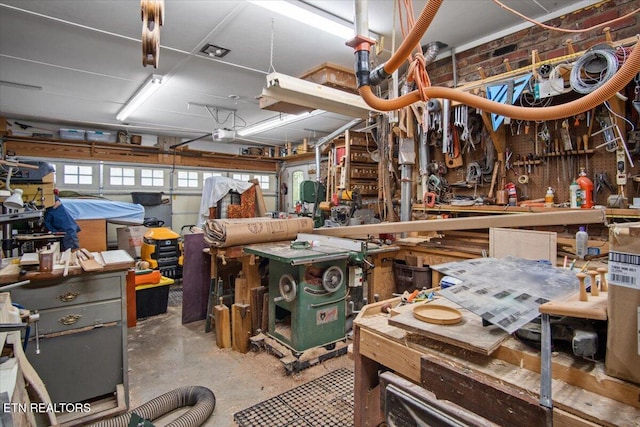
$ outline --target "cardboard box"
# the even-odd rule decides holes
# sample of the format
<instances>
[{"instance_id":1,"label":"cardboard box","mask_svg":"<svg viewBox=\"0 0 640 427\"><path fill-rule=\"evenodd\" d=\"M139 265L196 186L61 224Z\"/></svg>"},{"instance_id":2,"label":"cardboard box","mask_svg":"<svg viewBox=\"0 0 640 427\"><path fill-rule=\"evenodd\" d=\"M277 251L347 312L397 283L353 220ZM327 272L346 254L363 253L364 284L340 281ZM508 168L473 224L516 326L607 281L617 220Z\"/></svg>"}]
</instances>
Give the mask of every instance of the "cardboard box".
<instances>
[{"instance_id":1,"label":"cardboard box","mask_svg":"<svg viewBox=\"0 0 640 427\"><path fill-rule=\"evenodd\" d=\"M609 239L610 249L609 253L608 290L608 323L607 350L605 364L605 372L611 376L632 382L640 384L640 222L635 223L615 224L609 227Z\"/></svg>"},{"instance_id":2,"label":"cardboard box","mask_svg":"<svg viewBox=\"0 0 640 427\"><path fill-rule=\"evenodd\" d=\"M134 258L139 258L144 235L148 230L148 228L144 226L130 226L126 227L121 227L116 230L117 234L118 248L126 251Z\"/></svg>"}]
</instances>

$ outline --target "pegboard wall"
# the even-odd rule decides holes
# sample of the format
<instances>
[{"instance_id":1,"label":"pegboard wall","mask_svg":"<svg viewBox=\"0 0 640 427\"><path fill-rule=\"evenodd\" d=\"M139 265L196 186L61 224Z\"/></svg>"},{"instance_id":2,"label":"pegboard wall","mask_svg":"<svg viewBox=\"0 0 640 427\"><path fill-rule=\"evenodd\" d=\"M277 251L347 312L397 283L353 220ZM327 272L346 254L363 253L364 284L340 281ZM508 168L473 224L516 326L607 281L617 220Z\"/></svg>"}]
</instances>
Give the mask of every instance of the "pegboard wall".
<instances>
[{"instance_id":1,"label":"pegboard wall","mask_svg":"<svg viewBox=\"0 0 640 427\"><path fill-rule=\"evenodd\" d=\"M619 190L616 180L617 168L616 149L605 141L605 132L601 129L612 123L611 118L617 123L634 164L633 168L625 154L627 181L624 194L630 204L633 197L640 197L640 182L634 181L634 177L640 176L640 143L630 131L640 127L637 113L627 108L625 112L628 122L617 119L602 105L587 113L561 120L542 122L531 122L512 120L505 124L507 152L505 158L509 157L510 168L499 172L506 174L505 183L515 183L519 201L542 199L550 186L555 194L555 204L569 203L570 193L569 186L583 168L598 190L594 195L594 203L606 206L609 196L617 194ZM462 152L462 164L447 171L446 178L449 184L454 184L465 180L468 165L472 162L486 163L492 157L488 152L493 145L485 139L474 149ZM483 183L476 188L452 185L453 195L486 196L490 185L488 176L484 176ZM447 162L447 157L436 147L432 147L432 160ZM498 157L493 152L493 160ZM497 183L495 190L501 189ZM618 132L612 128L611 132Z\"/></svg>"}]
</instances>

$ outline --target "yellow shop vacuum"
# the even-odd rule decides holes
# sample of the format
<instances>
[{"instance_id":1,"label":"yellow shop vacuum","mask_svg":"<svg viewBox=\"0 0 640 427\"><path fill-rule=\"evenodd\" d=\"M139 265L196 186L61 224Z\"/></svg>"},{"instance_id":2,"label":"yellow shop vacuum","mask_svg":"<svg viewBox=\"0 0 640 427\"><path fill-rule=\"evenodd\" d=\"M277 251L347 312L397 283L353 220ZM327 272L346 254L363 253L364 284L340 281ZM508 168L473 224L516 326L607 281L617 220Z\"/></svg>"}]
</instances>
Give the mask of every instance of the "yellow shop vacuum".
<instances>
[{"instance_id":1,"label":"yellow shop vacuum","mask_svg":"<svg viewBox=\"0 0 640 427\"><path fill-rule=\"evenodd\" d=\"M141 260L149 262L150 268L160 270L162 276L173 278L180 278L182 275L182 270L183 260L181 236L177 233L166 227L156 227L148 230L143 237L143 244L141 248Z\"/></svg>"}]
</instances>

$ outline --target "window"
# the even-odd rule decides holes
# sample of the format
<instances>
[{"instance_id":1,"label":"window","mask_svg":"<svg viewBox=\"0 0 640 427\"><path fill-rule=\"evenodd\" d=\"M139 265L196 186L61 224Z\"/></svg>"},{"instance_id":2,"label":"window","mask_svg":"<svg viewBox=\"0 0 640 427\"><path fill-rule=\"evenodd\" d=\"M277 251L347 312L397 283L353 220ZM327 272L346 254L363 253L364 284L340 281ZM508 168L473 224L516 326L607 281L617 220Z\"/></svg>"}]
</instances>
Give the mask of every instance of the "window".
<instances>
[{"instance_id":1,"label":"window","mask_svg":"<svg viewBox=\"0 0 640 427\"><path fill-rule=\"evenodd\" d=\"M236 174L234 173L232 177L233 177L233 179L242 181L247 182L251 179L249 174Z\"/></svg>"},{"instance_id":2,"label":"window","mask_svg":"<svg viewBox=\"0 0 640 427\"><path fill-rule=\"evenodd\" d=\"M164 171L160 169L141 169L141 185L143 186L164 187Z\"/></svg>"},{"instance_id":3,"label":"window","mask_svg":"<svg viewBox=\"0 0 640 427\"><path fill-rule=\"evenodd\" d=\"M304 179L304 172L299 170L292 173L292 187L291 191L292 197L292 205L296 205L296 202L301 201L300 186Z\"/></svg>"},{"instance_id":4,"label":"window","mask_svg":"<svg viewBox=\"0 0 640 427\"><path fill-rule=\"evenodd\" d=\"M91 185L93 180L93 166L64 165L64 184L75 185Z\"/></svg>"},{"instance_id":5,"label":"window","mask_svg":"<svg viewBox=\"0 0 640 427\"><path fill-rule=\"evenodd\" d=\"M135 186L135 170L132 168L114 167L110 167L110 175L109 179L110 185L115 186Z\"/></svg>"},{"instance_id":6,"label":"window","mask_svg":"<svg viewBox=\"0 0 640 427\"><path fill-rule=\"evenodd\" d=\"M177 186L180 187L197 188L199 183L198 178L198 172L192 171L178 171L178 175Z\"/></svg>"},{"instance_id":7,"label":"window","mask_svg":"<svg viewBox=\"0 0 640 427\"><path fill-rule=\"evenodd\" d=\"M270 186L270 177L267 175L255 175L254 178L258 180L260 185L260 188L264 190L269 190Z\"/></svg>"}]
</instances>

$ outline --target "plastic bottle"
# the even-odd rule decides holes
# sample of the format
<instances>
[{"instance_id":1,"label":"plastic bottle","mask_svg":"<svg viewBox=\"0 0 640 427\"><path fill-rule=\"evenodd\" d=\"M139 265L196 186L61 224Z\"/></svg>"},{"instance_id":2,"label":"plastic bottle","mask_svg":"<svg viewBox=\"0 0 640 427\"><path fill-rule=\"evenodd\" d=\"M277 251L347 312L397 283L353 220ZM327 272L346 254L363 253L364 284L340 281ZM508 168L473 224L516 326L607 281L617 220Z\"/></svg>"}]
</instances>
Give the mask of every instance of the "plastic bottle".
<instances>
[{"instance_id":1,"label":"plastic bottle","mask_svg":"<svg viewBox=\"0 0 640 427\"><path fill-rule=\"evenodd\" d=\"M581 171L576 181L582 190L583 194L583 198L581 208L588 209L592 208L594 205L592 196L594 187L593 183L587 176L583 168L581 168Z\"/></svg>"},{"instance_id":2,"label":"plastic bottle","mask_svg":"<svg viewBox=\"0 0 640 427\"><path fill-rule=\"evenodd\" d=\"M588 243L588 234L584 226L579 226L579 230L576 234L576 258L583 260L587 253Z\"/></svg>"},{"instance_id":3,"label":"plastic bottle","mask_svg":"<svg viewBox=\"0 0 640 427\"><path fill-rule=\"evenodd\" d=\"M581 190L581 188L579 184L574 180L569 187L570 193L570 208L579 208L581 207L578 203L579 194L578 194Z\"/></svg>"},{"instance_id":4,"label":"plastic bottle","mask_svg":"<svg viewBox=\"0 0 640 427\"><path fill-rule=\"evenodd\" d=\"M552 188L550 187L549 186L547 192L545 195L544 201L545 207L552 207L554 202L554 193Z\"/></svg>"}]
</instances>

